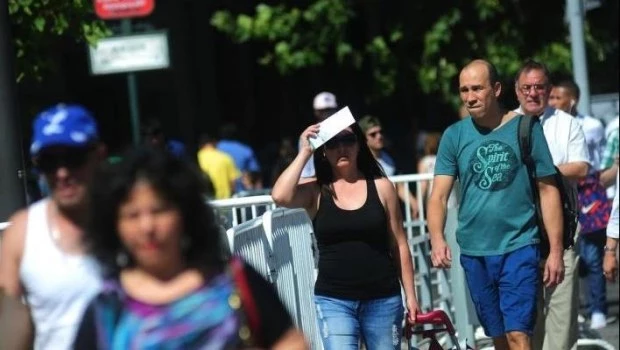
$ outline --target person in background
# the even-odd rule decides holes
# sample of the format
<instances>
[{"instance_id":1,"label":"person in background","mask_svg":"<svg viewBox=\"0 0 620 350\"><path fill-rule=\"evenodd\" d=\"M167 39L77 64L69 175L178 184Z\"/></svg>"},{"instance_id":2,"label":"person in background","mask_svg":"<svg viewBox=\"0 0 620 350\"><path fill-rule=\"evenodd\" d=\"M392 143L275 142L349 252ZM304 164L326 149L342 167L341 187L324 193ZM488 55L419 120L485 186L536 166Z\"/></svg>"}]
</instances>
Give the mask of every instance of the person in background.
<instances>
[{"instance_id":1,"label":"person in background","mask_svg":"<svg viewBox=\"0 0 620 350\"><path fill-rule=\"evenodd\" d=\"M600 167L601 172L600 179L603 186L607 187L607 192L608 198L614 198L615 191L618 189L614 187L614 181L615 175L618 171L619 145L619 130L616 122L616 128L609 128L609 133L606 133L607 137L606 145L602 157Z\"/></svg>"},{"instance_id":2,"label":"person in background","mask_svg":"<svg viewBox=\"0 0 620 350\"><path fill-rule=\"evenodd\" d=\"M601 275L603 260L603 249L605 242L605 234L611 209L611 204L608 200L606 190L600 179L601 174L600 170L605 144L604 126L600 120L580 114L577 110L580 94L579 88L573 80L565 80L554 84L550 94L549 105L573 116L583 130L587 152L587 159L590 166L586 176L578 180L577 185L580 211L579 216L580 234L580 261L579 268L587 278L587 293L591 311L591 319L590 328L599 329L606 327L606 288L604 279ZM569 331L561 322L556 329L551 329L547 332L549 337L557 338L561 331L568 337L573 339L570 343L558 343L549 348L564 346L570 347L576 340L576 326L570 327ZM566 304L564 308L570 308L571 319L578 310L578 289L576 285L572 305ZM558 142L559 133L555 130L549 130L546 136L549 141ZM578 149L574 143L577 138L569 137L567 149L574 151ZM564 315L559 315L560 319L565 319ZM574 283L578 283L576 277Z\"/></svg>"},{"instance_id":3,"label":"person in background","mask_svg":"<svg viewBox=\"0 0 620 350\"><path fill-rule=\"evenodd\" d=\"M34 349L70 350L82 314L91 298L98 293L101 287L100 272L96 262L87 254L84 239L88 210L87 192L92 183L93 174L97 165L105 160L105 150L100 141L96 123L91 113L82 106L71 104L59 104L42 111L34 120L32 140L30 151L34 164L43 175L50 189L49 196L14 214L8 221L12 223L3 233L0 257L0 287L9 297L24 298L29 307L35 330Z\"/></svg>"},{"instance_id":4,"label":"person in background","mask_svg":"<svg viewBox=\"0 0 620 350\"><path fill-rule=\"evenodd\" d=\"M419 309L414 284L414 269L401 215L401 210L396 191L373 156L365 141L365 136L358 124L354 123L313 151L309 137L316 137L321 125L315 124L305 129L299 139L301 148L295 159L277 180L272 190L272 198L278 206L304 208L312 219L319 253L318 276L315 285L315 301L323 345L326 350L358 349L360 338L364 341L367 349L400 349L403 314L403 302L401 294L401 283L406 298L405 303L408 314L408 322L413 323ZM299 183L303 167L312 154L317 177L310 182Z\"/></svg>"},{"instance_id":5,"label":"person in background","mask_svg":"<svg viewBox=\"0 0 620 350\"><path fill-rule=\"evenodd\" d=\"M456 236L461 252L460 259L477 315L487 336L492 337L496 349L532 349L531 338L536 320L536 298L540 282L540 230L537 224L535 199L531 190L529 174L521 159L517 132L520 118L516 113L502 109L499 102L502 88L496 68L489 61L473 60L462 69L459 76L459 94L471 116L454 123L443 133L437 154L432 192L428 202L428 224L432 249L431 258L433 266L443 268L451 267L452 255L444 235L448 202L455 180L459 180L460 201ZM544 224L551 248L545 264L542 282L551 287L561 283L563 277L562 216L560 197L554 178L556 173L541 125L536 123L532 130L531 141Z\"/></svg>"},{"instance_id":6,"label":"person in background","mask_svg":"<svg viewBox=\"0 0 620 350\"><path fill-rule=\"evenodd\" d=\"M529 59L522 66L515 77L515 87L516 95L520 105L514 112L531 116L537 119L542 126L545 138L551 154L553 162L563 177L565 177L576 190L578 181L582 180L588 173L589 165L588 153L584 133L578 120L569 114L559 109L549 106L549 98L552 88L547 68L544 64ZM578 305L579 297L577 265L577 254L574 247L563 251L564 271L564 279L562 283L552 288L545 288L541 290L539 301L542 311L539 315L533 339L534 347L538 349L570 349L577 340L578 332Z\"/></svg>"},{"instance_id":7,"label":"person in background","mask_svg":"<svg viewBox=\"0 0 620 350\"><path fill-rule=\"evenodd\" d=\"M425 140L423 148L423 153L422 158L418 161L417 168L417 174L423 174L434 173L434 171L436 160L436 156L441 136L441 133L433 132L428 134ZM421 188L421 192L423 196L425 202L430 194L432 187L432 182L428 181L421 181L420 184Z\"/></svg>"},{"instance_id":8,"label":"person in background","mask_svg":"<svg viewBox=\"0 0 620 350\"><path fill-rule=\"evenodd\" d=\"M605 255L603 265L604 274L608 281L615 282L618 271L618 257L617 259L620 220L619 215L619 196L617 192L614 197L610 219L608 223L606 235L607 237L606 244L604 248ZM620 174L617 171L616 176L616 187L618 188Z\"/></svg>"},{"instance_id":9,"label":"person in background","mask_svg":"<svg viewBox=\"0 0 620 350\"><path fill-rule=\"evenodd\" d=\"M85 312L74 343L74 349L140 349L155 348L178 349L233 349L253 347L275 349L307 349L304 337L293 325L290 317L274 290L257 272L236 257L229 261L223 257L220 230L214 216L214 210L204 200L204 180L190 164L168 153L146 148L134 150L119 163L103 168L96 178L90 201L92 214L87 235L88 249L102 265L105 276L104 289L91 301Z\"/></svg>"},{"instance_id":10,"label":"person in background","mask_svg":"<svg viewBox=\"0 0 620 350\"><path fill-rule=\"evenodd\" d=\"M397 171L396 164L390 155L385 151L384 144L384 138L382 126L378 118L377 117L366 115L357 122L365 136L367 145L375 159L381 166L388 177L396 175ZM419 213L417 200L411 191L415 191L415 187L411 188L407 191L403 183L396 184L399 198L405 203L409 203L411 218L417 218Z\"/></svg>"},{"instance_id":11,"label":"person in background","mask_svg":"<svg viewBox=\"0 0 620 350\"><path fill-rule=\"evenodd\" d=\"M317 94L313 100L313 114L317 122L320 122L326 119L338 110L338 106L336 97L333 93L324 91ZM302 183L315 177L315 171L313 157L311 156L304 166L302 171L300 180ZM299 147L302 147L300 143Z\"/></svg>"},{"instance_id":12,"label":"person in background","mask_svg":"<svg viewBox=\"0 0 620 350\"><path fill-rule=\"evenodd\" d=\"M251 190L262 189L261 168L252 148L239 140L236 124L228 123L221 127L220 132L220 138L217 144L217 149L230 155L234 161L236 167L242 174L235 184L234 192L251 191Z\"/></svg>"},{"instance_id":13,"label":"person in background","mask_svg":"<svg viewBox=\"0 0 620 350\"><path fill-rule=\"evenodd\" d=\"M590 116L584 115L578 112L578 106L580 95L580 90L577 84L572 80L564 80L554 84L549 96L549 106L565 112L573 116L582 128L586 142L591 173L596 172L600 167L601 159L605 146L605 128L600 120Z\"/></svg>"},{"instance_id":14,"label":"person in background","mask_svg":"<svg viewBox=\"0 0 620 350\"><path fill-rule=\"evenodd\" d=\"M223 199L230 198L234 192L236 182L241 175L239 171L236 167L234 161L230 155L216 148L218 143L217 139L207 134L202 134L200 141L200 149L197 154L198 164L200 168L207 177L213 189L213 199Z\"/></svg>"},{"instance_id":15,"label":"person in background","mask_svg":"<svg viewBox=\"0 0 620 350\"><path fill-rule=\"evenodd\" d=\"M297 153L297 151L291 138L286 137L281 140L278 151L278 156L272 169L271 176L270 186L273 187L277 179L281 174L290 164L294 159Z\"/></svg>"},{"instance_id":16,"label":"person in background","mask_svg":"<svg viewBox=\"0 0 620 350\"><path fill-rule=\"evenodd\" d=\"M164 149L181 158L185 158L187 156L185 144L177 140L169 138L164 129L160 121L155 119L151 119L142 124L141 131L142 143L159 149Z\"/></svg>"}]
</instances>

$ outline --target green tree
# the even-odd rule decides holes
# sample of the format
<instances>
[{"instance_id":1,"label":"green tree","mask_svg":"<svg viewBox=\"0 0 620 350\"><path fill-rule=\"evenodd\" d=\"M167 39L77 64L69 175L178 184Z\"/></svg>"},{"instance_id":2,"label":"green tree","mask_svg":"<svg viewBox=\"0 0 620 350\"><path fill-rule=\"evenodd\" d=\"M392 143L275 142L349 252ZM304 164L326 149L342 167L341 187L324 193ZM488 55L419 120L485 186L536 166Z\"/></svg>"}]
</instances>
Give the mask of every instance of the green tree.
<instances>
[{"instance_id":1,"label":"green tree","mask_svg":"<svg viewBox=\"0 0 620 350\"><path fill-rule=\"evenodd\" d=\"M479 57L488 59L507 77L512 76L524 59L530 57L545 62L553 72L568 73L571 69L570 45L564 20L563 0L536 1L532 0L473 0L422 2L381 2L377 0L355 1L343 0L296 1L306 6L258 4L253 13L235 13L225 9L215 12L211 19L212 25L238 43L257 43L263 49L258 60L262 65L276 68L283 76L307 68L322 66L331 61L353 70L367 70L372 81L368 99L374 99L391 96L409 80L416 82L419 90L425 94L437 95L445 102L457 107L460 103L455 92L455 82L459 69L469 60ZM617 55L618 47L617 36L610 42L597 39L587 22L586 34L591 66L604 62L613 54Z\"/></svg>"},{"instance_id":2,"label":"green tree","mask_svg":"<svg viewBox=\"0 0 620 350\"><path fill-rule=\"evenodd\" d=\"M111 34L103 21L98 20L94 17L92 0L9 0L8 3L17 60L17 81L29 78L41 79L47 70L52 69L53 65L46 57L55 38L66 36L95 45L97 40Z\"/></svg>"}]
</instances>

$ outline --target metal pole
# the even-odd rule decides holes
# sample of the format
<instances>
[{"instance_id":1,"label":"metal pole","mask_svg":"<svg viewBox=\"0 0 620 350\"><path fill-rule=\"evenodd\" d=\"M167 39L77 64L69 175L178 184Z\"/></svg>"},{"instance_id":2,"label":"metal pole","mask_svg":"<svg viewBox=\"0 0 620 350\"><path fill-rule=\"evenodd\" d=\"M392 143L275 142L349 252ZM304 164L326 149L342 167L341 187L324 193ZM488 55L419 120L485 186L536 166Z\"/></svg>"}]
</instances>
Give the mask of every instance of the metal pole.
<instances>
[{"instance_id":1,"label":"metal pole","mask_svg":"<svg viewBox=\"0 0 620 350\"><path fill-rule=\"evenodd\" d=\"M582 114L587 115L591 113L590 93L588 75L587 61L584 36L584 29L583 25L585 12L583 6L582 0L566 0L566 9L571 41L572 61L574 78L581 91L578 107L578 111Z\"/></svg>"},{"instance_id":2,"label":"metal pole","mask_svg":"<svg viewBox=\"0 0 620 350\"><path fill-rule=\"evenodd\" d=\"M21 129L19 127L16 104L16 85L13 59L15 55L12 44L12 36L10 32L10 23L7 0L0 0L0 222L7 221L10 215L16 210L25 205L25 189L22 185L21 177L26 176L21 159L20 142Z\"/></svg>"},{"instance_id":3,"label":"metal pole","mask_svg":"<svg viewBox=\"0 0 620 350\"><path fill-rule=\"evenodd\" d=\"M138 102L137 81L135 73L129 72L127 75L127 84L130 114L132 129L132 133L134 144L137 145L140 143L140 118ZM130 19L122 19L121 24L122 34L131 34L132 30L131 21Z\"/></svg>"}]
</instances>

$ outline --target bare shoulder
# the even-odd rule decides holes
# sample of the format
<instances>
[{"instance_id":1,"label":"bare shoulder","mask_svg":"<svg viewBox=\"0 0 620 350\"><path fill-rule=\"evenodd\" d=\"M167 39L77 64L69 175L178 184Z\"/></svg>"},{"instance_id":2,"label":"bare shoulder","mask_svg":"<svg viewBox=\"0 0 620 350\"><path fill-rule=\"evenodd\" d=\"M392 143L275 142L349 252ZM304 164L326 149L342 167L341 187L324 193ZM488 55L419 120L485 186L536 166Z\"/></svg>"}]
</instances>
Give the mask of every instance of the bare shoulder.
<instances>
[{"instance_id":1,"label":"bare shoulder","mask_svg":"<svg viewBox=\"0 0 620 350\"><path fill-rule=\"evenodd\" d=\"M2 251L6 253L10 252L12 254L20 257L23 250L28 214L28 209L21 209L10 217L8 223L8 227L0 234L2 244L0 246Z\"/></svg>"},{"instance_id":2,"label":"bare shoulder","mask_svg":"<svg viewBox=\"0 0 620 350\"><path fill-rule=\"evenodd\" d=\"M396 198L396 192L395 185L389 179L385 177L381 177L374 180L376 185L377 191L382 202Z\"/></svg>"}]
</instances>

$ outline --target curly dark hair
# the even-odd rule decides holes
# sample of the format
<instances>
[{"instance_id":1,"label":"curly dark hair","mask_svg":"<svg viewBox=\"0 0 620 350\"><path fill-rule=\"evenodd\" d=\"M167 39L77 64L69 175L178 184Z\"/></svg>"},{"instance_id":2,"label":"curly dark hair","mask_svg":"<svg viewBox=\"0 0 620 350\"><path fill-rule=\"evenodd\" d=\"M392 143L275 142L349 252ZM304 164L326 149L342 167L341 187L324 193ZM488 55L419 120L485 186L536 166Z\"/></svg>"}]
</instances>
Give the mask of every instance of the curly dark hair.
<instances>
[{"instance_id":1,"label":"curly dark hair","mask_svg":"<svg viewBox=\"0 0 620 350\"><path fill-rule=\"evenodd\" d=\"M190 163L163 151L145 147L139 147L128 152L119 163L104 165L98 170L90 190L90 215L85 236L87 247L102 266L106 277L117 276L121 269L117 262L117 257L124 249L117 230L119 208L128 198L135 184L139 181L147 181L164 200L168 201L180 211L183 222L184 235L191 244L182 252L188 267L196 268L206 275L223 269L225 262L221 229L217 222L213 208L207 204L205 195L205 182L199 171ZM128 267L135 263L129 255Z\"/></svg>"},{"instance_id":2,"label":"curly dark hair","mask_svg":"<svg viewBox=\"0 0 620 350\"><path fill-rule=\"evenodd\" d=\"M387 176L384 171L372 154L367 144L365 136L357 122L350 126L357 139L359 150L357 158L357 169L368 179L375 179ZM330 164L324 155L325 151L324 149L325 145L323 145L314 151L313 161L315 167L317 183L321 188L322 194L328 194L333 196L333 192L331 186L334 180L334 175Z\"/></svg>"}]
</instances>

